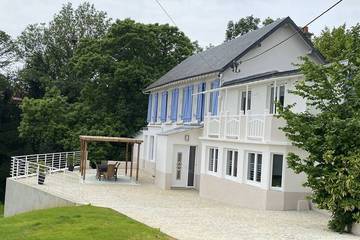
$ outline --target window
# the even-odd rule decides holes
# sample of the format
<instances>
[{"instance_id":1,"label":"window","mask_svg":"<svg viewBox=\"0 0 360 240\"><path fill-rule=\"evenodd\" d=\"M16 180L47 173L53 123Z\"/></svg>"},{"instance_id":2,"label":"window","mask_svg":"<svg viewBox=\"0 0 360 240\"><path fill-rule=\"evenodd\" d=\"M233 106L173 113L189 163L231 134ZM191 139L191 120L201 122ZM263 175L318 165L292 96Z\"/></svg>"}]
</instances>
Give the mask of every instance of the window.
<instances>
[{"instance_id":1,"label":"window","mask_svg":"<svg viewBox=\"0 0 360 240\"><path fill-rule=\"evenodd\" d=\"M217 172L218 164L218 149L216 148L211 148L209 149L209 153L208 170L211 172L217 173L215 172Z\"/></svg>"},{"instance_id":2,"label":"window","mask_svg":"<svg viewBox=\"0 0 360 240\"><path fill-rule=\"evenodd\" d=\"M261 182L262 161L262 154L258 153L248 153L248 166L247 179L251 181Z\"/></svg>"},{"instance_id":3,"label":"window","mask_svg":"<svg viewBox=\"0 0 360 240\"><path fill-rule=\"evenodd\" d=\"M274 187L282 187L282 180L283 162L283 155L279 154L273 154L272 157L272 169L271 186Z\"/></svg>"},{"instance_id":4,"label":"window","mask_svg":"<svg viewBox=\"0 0 360 240\"><path fill-rule=\"evenodd\" d=\"M150 136L149 145L149 160L153 161L154 159L154 146L155 148L154 141L154 136Z\"/></svg>"},{"instance_id":5,"label":"window","mask_svg":"<svg viewBox=\"0 0 360 240\"><path fill-rule=\"evenodd\" d=\"M228 176L237 177L238 159L238 151L233 150L229 150L227 151L226 166L226 175Z\"/></svg>"},{"instance_id":6,"label":"window","mask_svg":"<svg viewBox=\"0 0 360 240\"><path fill-rule=\"evenodd\" d=\"M180 180L181 178L182 161L182 153L180 152L178 152L177 155L176 171L176 180Z\"/></svg>"},{"instance_id":7,"label":"window","mask_svg":"<svg viewBox=\"0 0 360 240\"><path fill-rule=\"evenodd\" d=\"M246 111L247 110L251 110L251 91L248 91L246 95L246 91L242 91L241 94L241 110L245 115ZM246 101L248 101L247 105L247 109L246 106Z\"/></svg>"},{"instance_id":8,"label":"window","mask_svg":"<svg viewBox=\"0 0 360 240\"><path fill-rule=\"evenodd\" d=\"M284 106L285 98L285 86L277 86L276 89L273 87L271 87L270 92L270 104L269 109L270 107L270 113L272 114L276 114L277 111L276 106L276 102L280 102L279 103L282 108Z\"/></svg>"}]
</instances>

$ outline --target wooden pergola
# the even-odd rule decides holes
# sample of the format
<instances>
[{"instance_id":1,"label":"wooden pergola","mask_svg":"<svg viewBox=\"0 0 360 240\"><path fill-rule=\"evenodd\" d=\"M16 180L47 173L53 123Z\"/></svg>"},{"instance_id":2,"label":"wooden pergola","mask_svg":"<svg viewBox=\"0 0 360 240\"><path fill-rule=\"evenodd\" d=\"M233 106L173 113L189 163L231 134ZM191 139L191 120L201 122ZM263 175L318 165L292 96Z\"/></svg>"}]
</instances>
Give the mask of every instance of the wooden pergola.
<instances>
[{"instance_id":1,"label":"wooden pergola","mask_svg":"<svg viewBox=\"0 0 360 240\"><path fill-rule=\"evenodd\" d=\"M99 142L124 143L126 144L125 165L125 175L127 175L128 167L128 162L129 158L128 156L129 144L132 149L136 143L138 147L137 150L136 175L136 181L138 181L139 164L140 146L140 144L144 141L140 140L131 138L116 137L94 136L80 136L80 172L83 179L84 180L85 180L87 160L88 154L87 155L88 143L91 142ZM130 176L132 179L133 166L133 153L130 159Z\"/></svg>"}]
</instances>

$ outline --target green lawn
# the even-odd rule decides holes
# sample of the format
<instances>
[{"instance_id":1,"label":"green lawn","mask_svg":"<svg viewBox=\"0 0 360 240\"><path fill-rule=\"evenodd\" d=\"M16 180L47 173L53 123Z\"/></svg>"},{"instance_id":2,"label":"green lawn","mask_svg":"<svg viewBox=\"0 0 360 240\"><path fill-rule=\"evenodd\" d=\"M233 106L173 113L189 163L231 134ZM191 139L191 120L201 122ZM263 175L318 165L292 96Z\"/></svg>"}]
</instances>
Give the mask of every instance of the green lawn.
<instances>
[{"instance_id":1,"label":"green lawn","mask_svg":"<svg viewBox=\"0 0 360 240\"><path fill-rule=\"evenodd\" d=\"M71 207L57 208L35 211L28 213L20 214L12 217L0 219L0 240L6 240L66 240L127 240L172 239L158 230L147 226L114 211L110 209L90 206L81 206L77 207Z\"/></svg>"}]
</instances>

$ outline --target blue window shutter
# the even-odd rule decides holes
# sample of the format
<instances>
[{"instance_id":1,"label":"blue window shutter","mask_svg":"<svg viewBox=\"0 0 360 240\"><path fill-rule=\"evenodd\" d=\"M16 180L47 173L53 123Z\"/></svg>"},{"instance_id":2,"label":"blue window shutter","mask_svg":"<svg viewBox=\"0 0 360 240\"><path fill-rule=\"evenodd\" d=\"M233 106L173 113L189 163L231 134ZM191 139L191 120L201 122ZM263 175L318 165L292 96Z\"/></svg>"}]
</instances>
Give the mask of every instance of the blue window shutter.
<instances>
[{"instance_id":1,"label":"blue window shutter","mask_svg":"<svg viewBox=\"0 0 360 240\"><path fill-rule=\"evenodd\" d=\"M187 92L185 100L185 109L184 118L184 122L190 122L192 119L192 104L193 92L194 86L192 85L190 86L188 86L186 92Z\"/></svg>"},{"instance_id":2,"label":"blue window shutter","mask_svg":"<svg viewBox=\"0 0 360 240\"><path fill-rule=\"evenodd\" d=\"M212 115L217 115L218 107L218 101L219 91L214 91L216 92L212 92L212 102L211 111ZM216 80L212 82L211 88L214 89L219 88L220 82L220 80Z\"/></svg>"},{"instance_id":3,"label":"blue window shutter","mask_svg":"<svg viewBox=\"0 0 360 240\"><path fill-rule=\"evenodd\" d=\"M153 122L157 122L157 118L158 104L158 93L155 93L154 95L154 99L152 119Z\"/></svg>"},{"instance_id":4,"label":"blue window shutter","mask_svg":"<svg viewBox=\"0 0 360 240\"><path fill-rule=\"evenodd\" d=\"M201 122L203 121L204 117L204 105L205 101L204 94L198 94L197 97L197 106L196 119ZM205 91L206 87L206 83L204 82L198 84L198 92L202 92Z\"/></svg>"},{"instance_id":5,"label":"blue window shutter","mask_svg":"<svg viewBox=\"0 0 360 240\"><path fill-rule=\"evenodd\" d=\"M170 119L173 121L177 121L178 108L178 104L179 90L177 87L175 90L174 88L172 92L171 105L171 114Z\"/></svg>"},{"instance_id":6,"label":"blue window shutter","mask_svg":"<svg viewBox=\"0 0 360 240\"><path fill-rule=\"evenodd\" d=\"M147 121L148 123L151 122L151 118L152 104L152 94L149 94L148 103L148 108L147 117Z\"/></svg>"},{"instance_id":7,"label":"blue window shutter","mask_svg":"<svg viewBox=\"0 0 360 240\"><path fill-rule=\"evenodd\" d=\"M186 111L186 107L187 107L186 101L188 97L187 98L188 94L188 88L189 90L188 86L184 88L183 89L182 107L182 110L181 119L184 120Z\"/></svg>"},{"instance_id":8,"label":"blue window shutter","mask_svg":"<svg viewBox=\"0 0 360 240\"><path fill-rule=\"evenodd\" d=\"M167 116L167 91L163 91L165 92L162 92L161 108L161 112L160 117L161 122L166 122Z\"/></svg>"}]
</instances>

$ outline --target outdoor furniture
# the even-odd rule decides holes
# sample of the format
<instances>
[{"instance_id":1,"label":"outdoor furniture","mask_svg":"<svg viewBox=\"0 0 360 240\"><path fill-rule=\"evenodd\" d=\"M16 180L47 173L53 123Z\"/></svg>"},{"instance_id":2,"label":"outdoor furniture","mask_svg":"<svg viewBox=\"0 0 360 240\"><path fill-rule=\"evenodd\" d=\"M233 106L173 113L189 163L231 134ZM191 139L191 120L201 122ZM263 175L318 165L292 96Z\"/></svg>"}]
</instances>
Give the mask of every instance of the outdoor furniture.
<instances>
[{"instance_id":1,"label":"outdoor furniture","mask_svg":"<svg viewBox=\"0 0 360 240\"><path fill-rule=\"evenodd\" d=\"M105 178L108 180L112 179L113 178L114 178L116 182L117 178L117 174L116 176L117 172L116 165L112 164L108 164L110 165L107 165L107 171L105 172L104 173Z\"/></svg>"},{"instance_id":2,"label":"outdoor furniture","mask_svg":"<svg viewBox=\"0 0 360 240\"><path fill-rule=\"evenodd\" d=\"M106 172L108 168L107 164L99 164L101 165L96 164L97 173L96 174L96 178L99 180L101 180L101 177L105 177L105 172Z\"/></svg>"}]
</instances>

